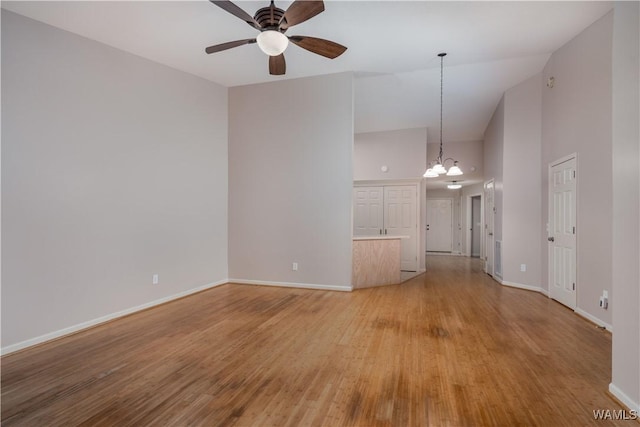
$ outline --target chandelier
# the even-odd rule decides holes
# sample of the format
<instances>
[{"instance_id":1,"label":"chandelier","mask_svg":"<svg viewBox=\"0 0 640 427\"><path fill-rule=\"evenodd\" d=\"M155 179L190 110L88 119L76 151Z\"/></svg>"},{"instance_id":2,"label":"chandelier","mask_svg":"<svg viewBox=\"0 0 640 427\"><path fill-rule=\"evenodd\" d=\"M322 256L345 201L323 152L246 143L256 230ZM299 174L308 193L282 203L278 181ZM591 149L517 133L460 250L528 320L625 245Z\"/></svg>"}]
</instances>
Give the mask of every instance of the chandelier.
<instances>
[{"instance_id":1,"label":"chandelier","mask_svg":"<svg viewBox=\"0 0 640 427\"><path fill-rule=\"evenodd\" d=\"M458 161L452 158L444 158L443 151L443 125L442 127L443 119L443 64L444 56L448 55L444 53L437 54L441 58L440 89L440 137L439 156L432 162L428 162L426 171L423 176L429 178L437 177L441 175L452 176L458 176L464 174L458 165ZM453 163L448 170L445 166L446 161L450 161Z\"/></svg>"}]
</instances>

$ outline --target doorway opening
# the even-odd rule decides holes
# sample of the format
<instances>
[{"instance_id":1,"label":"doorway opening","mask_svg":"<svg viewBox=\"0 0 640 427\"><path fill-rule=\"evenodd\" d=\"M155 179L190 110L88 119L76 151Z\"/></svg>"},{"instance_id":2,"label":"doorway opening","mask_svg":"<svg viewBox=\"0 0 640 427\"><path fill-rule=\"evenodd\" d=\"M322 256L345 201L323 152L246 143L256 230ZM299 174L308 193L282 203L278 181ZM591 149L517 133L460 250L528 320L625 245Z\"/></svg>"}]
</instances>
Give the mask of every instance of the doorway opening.
<instances>
[{"instance_id":1,"label":"doorway opening","mask_svg":"<svg viewBox=\"0 0 640 427\"><path fill-rule=\"evenodd\" d=\"M480 258L481 254L481 234L482 226L481 203L481 195L471 196L471 217L470 226L471 236L470 250L469 252L471 257L476 258Z\"/></svg>"}]
</instances>

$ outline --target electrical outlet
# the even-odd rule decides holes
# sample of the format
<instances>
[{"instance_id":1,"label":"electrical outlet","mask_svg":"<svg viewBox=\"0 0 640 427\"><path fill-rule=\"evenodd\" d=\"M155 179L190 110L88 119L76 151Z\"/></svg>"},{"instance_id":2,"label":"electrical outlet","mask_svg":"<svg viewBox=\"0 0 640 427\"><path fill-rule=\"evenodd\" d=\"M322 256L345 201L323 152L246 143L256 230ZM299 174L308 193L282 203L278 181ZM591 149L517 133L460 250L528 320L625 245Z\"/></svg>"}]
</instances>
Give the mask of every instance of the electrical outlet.
<instances>
[{"instance_id":1,"label":"electrical outlet","mask_svg":"<svg viewBox=\"0 0 640 427\"><path fill-rule=\"evenodd\" d=\"M599 307L606 310L608 307L608 298L603 296L599 298Z\"/></svg>"},{"instance_id":2,"label":"electrical outlet","mask_svg":"<svg viewBox=\"0 0 640 427\"><path fill-rule=\"evenodd\" d=\"M526 268L527 268L526 264L521 264L520 267L520 271L522 272L526 272Z\"/></svg>"},{"instance_id":3,"label":"electrical outlet","mask_svg":"<svg viewBox=\"0 0 640 427\"><path fill-rule=\"evenodd\" d=\"M298 264L297 262L293 262L292 266L292 270L294 271L298 271Z\"/></svg>"},{"instance_id":4,"label":"electrical outlet","mask_svg":"<svg viewBox=\"0 0 640 427\"><path fill-rule=\"evenodd\" d=\"M158 274L154 274L152 278L152 284L154 284L155 285L159 283L159 276Z\"/></svg>"}]
</instances>

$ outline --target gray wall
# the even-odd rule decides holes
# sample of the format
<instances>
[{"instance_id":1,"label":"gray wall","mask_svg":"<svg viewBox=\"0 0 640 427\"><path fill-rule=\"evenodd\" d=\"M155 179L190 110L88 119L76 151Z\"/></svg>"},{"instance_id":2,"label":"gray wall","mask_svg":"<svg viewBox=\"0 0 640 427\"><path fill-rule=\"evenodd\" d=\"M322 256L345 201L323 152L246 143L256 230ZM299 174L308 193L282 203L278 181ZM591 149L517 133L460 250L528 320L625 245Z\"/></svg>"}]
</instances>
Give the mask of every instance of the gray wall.
<instances>
[{"instance_id":1,"label":"gray wall","mask_svg":"<svg viewBox=\"0 0 640 427\"><path fill-rule=\"evenodd\" d=\"M540 288L541 284L540 272L541 266L541 212L540 208L541 198L540 158L541 154L541 75L537 75L508 90L505 94L504 106L503 178L502 247L503 256L502 260L503 280L514 284ZM521 264L526 264L526 272L520 271Z\"/></svg>"},{"instance_id":2,"label":"gray wall","mask_svg":"<svg viewBox=\"0 0 640 427\"><path fill-rule=\"evenodd\" d=\"M285 284L289 283L349 288L351 283L352 194L353 172L353 83L350 73L230 88L229 118L229 272L232 280ZM292 271L292 262L298 262L299 271Z\"/></svg>"},{"instance_id":3,"label":"gray wall","mask_svg":"<svg viewBox=\"0 0 640 427\"><path fill-rule=\"evenodd\" d=\"M472 229L471 244L469 255L475 257L479 257L481 253L481 233L482 229L481 214L481 196L473 196L471 200L472 200L472 210L471 219L473 223L470 225Z\"/></svg>"},{"instance_id":4,"label":"gray wall","mask_svg":"<svg viewBox=\"0 0 640 427\"><path fill-rule=\"evenodd\" d=\"M471 248L466 246L472 242L467 242L468 232L472 225L468 221L468 213L472 207L468 203L468 196L479 195L483 196L483 183L478 183L476 184L463 186L461 190L460 200L461 230L460 234L461 244L461 252L471 257ZM475 228L480 236L476 242L480 249L478 253L483 254L482 241L482 231L485 226L481 223L480 227L476 226ZM479 222L481 222L482 216L482 209L477 217Z\"/></svg>"},{"instance_id":5,"label":"gray wall","mask_svg":"<svg viewBox=\"0 0 640 427\"><path fill-rule=\"evenodd\" d=\"M639 54L640 50L639 42L640 8L638 2L616 2L614 12L613 49L613 216L613 284L614 291L613 310L612 382L609 389L632 409L640 410L640 316L638 308L640 304L640 192L640 134L638 120L640 116Z\"/></svg>"},{"instance_id":6,"label":"gray wall","mask_svg":"<svg viewBox=\"0 0 640 427\"><path fill-rule=\"evenodd\" d=\"M540 229L541 213L540 208L541 198L540 181L541 119L541 103L540 74L539 74L506 91L495 111L485 133L484 148L484 156L485 180L495 178L495 204L496 210L494 226L494 239L502 241L502 281L507 284L532 288L541 288L540 270L541 266L541 233ZM526 271L522 272L520 268L521 264L526 264Z\"/></svg>"},{"instance_id":7,"label":"gray wall","mask_svg":"<svg viewBox=\"0 0 640 427\"><path fill-rule=\"evenodd\" d=\"M354 155L353 180L379 180L412 179L421 178L426 169L426 148L427 128L421 128L380 132L360 133L354 136ZM388 168L388 172L382 172L381 168L385 164Z\"/></svg>"},{"instance_id":8,"label":"gray wall","mask_svg":"<svg viewBox=\"0 0 640 427\"><path fill-rule=\"evenodd\" d=\"M494 240L502 240L503 190L503 168L504 146L504 129L505 107L505 100L503 95L485 131L483 143L484 165L484 178L486 182L491 179L495 180L494 204L496 211L494 221Z\"/></svg>"},{"instance_id":9,"label":"gray wall","mask_svg":"<svg viewBox=\"0 0 640 427\"><path fill-rule=\"evenodd\" d=\"M3 349L37 337L49 337L69 328L225 279L227 275L227 90L218 85L3 10L2 15L2 341ZM152 274L159 273L160 283L152 286Z\"/></svg>"},{"instance_id":10,"label":"gray wall","mask_svg":"<svg viewBox=\"0 0 640 427\"><path fill-rule=\"evenodd\" d=\"M599 308L599 297L606 288L612 298L612 256L612 135L611 93L612 83L612 46L613 12L609 12L553 54L543 70L542 87L542 229L546 230L548 219L548 164L571 153L577 153L577 310L611 325L611 313L615 308L612 303L607 311ZM548 290L548 259L547 246L543 245L541 280ZM554 76L555 84L552 89L546 87L547 78Z\"/></svg>"}]
</instances>

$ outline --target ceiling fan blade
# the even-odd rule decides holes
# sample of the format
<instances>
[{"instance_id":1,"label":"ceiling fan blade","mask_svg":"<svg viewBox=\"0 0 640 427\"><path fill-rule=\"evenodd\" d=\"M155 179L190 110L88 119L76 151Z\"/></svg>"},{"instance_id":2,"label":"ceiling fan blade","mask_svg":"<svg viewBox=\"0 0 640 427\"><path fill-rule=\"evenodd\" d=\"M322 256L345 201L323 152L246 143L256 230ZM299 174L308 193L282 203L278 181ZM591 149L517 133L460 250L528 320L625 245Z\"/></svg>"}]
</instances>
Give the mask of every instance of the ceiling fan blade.
<instances>
[{"instance_id":1,"label":"ceiling fan blade","mask_svg":"<svg viewBox=\"0 0 640 427\"><path fill-rule=\"evenodd\" d=\"M260 24L250 15L238 6L228 0L210 0L211 2L219 7L244 21L251 26L257 29L261 29Z\"/></svg>"},{"instance_id":2,"label":"ceiling fan blade","mask_svg":"<svg viewBox=\"0 0 640 427\"><path fill-rule=\"evenodd\" d=\"M347 50L348 48L337 43L327 40L318 38L303 36L290 36L289 40L298 46L309 51L328 58L333 59L339 56Z\"/></svg>"},{"instance_id":3,"label":"ceiling fan blade","mask_svg":"<svg viewBox=\"0 0 640 427\"><path fill-rule=\"evenodd\" d=\"M283 54L276 56L269 56L269 71L271 75L284 75L286 71L286 64L285 59Z\"/></svg>"},{"instance_id":4,"label":"ceiling fan blade","mask_svg":"<svg viewBox=\"0 0 640 427\"><path fill-rule=\"evenodd\" d=\"M283 30L287 28L301 23L317 15L325 10L323 0L297 0L292 3L283 16L280 22L280 28Z\"/></svg>"},{"instance_id":5,"label":"ceiling fan blade","mask_svg":"<svg viewBox=\"0 0 640 427\"><path fill-rule=\"evenodd\" d=\"M233 41L207 47L204 51L208 54L218 52L247 44L257 43L255 42L258 41L254 38L252 39L248 39Z\"/></svg>"}]
</instances>

